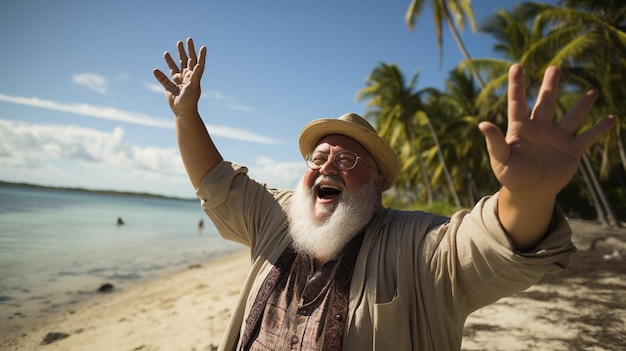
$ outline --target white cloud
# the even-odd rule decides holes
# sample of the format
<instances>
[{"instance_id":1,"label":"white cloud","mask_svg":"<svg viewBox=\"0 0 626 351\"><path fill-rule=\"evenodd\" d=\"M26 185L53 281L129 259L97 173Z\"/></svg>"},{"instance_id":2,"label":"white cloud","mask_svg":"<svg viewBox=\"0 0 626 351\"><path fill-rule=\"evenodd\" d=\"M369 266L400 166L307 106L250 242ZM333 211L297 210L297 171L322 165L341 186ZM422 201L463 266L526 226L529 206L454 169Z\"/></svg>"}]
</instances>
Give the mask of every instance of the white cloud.
<instances>
[{"instance_id":1,"label":"white cloud","mask_svg":"<svg viewBox=\"0 0 626 351\"><path fill-rule=\"evenodd\" d=\"M225 95L218 91L214 90L203 90L202 94L202 98L209 99L215 106L230 110L234 110L248 112L254 111L254 109L248 106L238 103L237 99Z\"/></svg>"},{"instance_id":2,"label":"white cloud","mask_svg":"<svg viewBox=\"0 0 626 351\"><path fill-rule=\"evenodd\" d=\"M207 129L211 135L215 136L216 135L232 139L258 143L265 144L275 144L280 143L278 140L260 135L249 131L240 129L217 125L205 124Z\"/></svg>"},{"instance_id":3,"label":"white cloud","mask_svg":"<svg viewBox=\"0 0 626 351\"><path fill-rule=\"evenodd\" d=\"M76 103L60 103L55 101L42 99L34 97L21 97L5 95L0 93L0 101L2 101L45 109L60 111L81 115L94 118L109 120L161 128L173 129L174 125L172 119L163 119L140 113L122 110L116 108ZM281 141L272 138L257 134L247 130L223 126L211 125L206 125L213 136L217 136L231 139L268 144L277 144Z\"/></svg>"},{"instance_id":4,"label":"white cloud","mask_svg":"<svg viewBox=\"0 0 626 351\"><path fill-rule=\"evenodd\" d=\"M95 92L102 94L106 94L108 90L108 83L106 78L100 75L91 73L83 73L72 76L72 80L75 84L82 85Z\"/></svg>"},{"instance_id":5,"label":"white cloud","mask_svg":"<svg viewBox=\"0 0 626 351\"><path fill-rule=\"evenodd\" d=\"M203 90L202 95L203 98L206 98L212 100L219 101L234 102L237 101L233 98L228 97L224 95L218 91L214 90Z\"/></svg>"},{"instance_id":6,"label":"white cloud","mask_svg":"<svg viewBox=\"0 0 626 351\"><path fill-rule=\"evenodd\" d=\"M229 110L241 111L246 112L251 112L255 110L251 107L238 103L236 99L232 97L229 97L216 90L202 90L201 98L210 100L212 105L217 107L222 108ZM164 89L161 84L144 82L143 85L149 90L157 93L164 94Z\"/></svg>"},{"instance_id":7,"label":"white cloud","mask_svg":"<svg viewBox=\"0 0 626 351\"><path fill-rule=\"evenodd\" d=\"M83 127L25 123L25 122L0 119L0 179L51 185L86 187L86 188L140 191L178 196L193 196L193 190L188 180L178 150L174 147L170 148L144 147L132 144L125 137L124 128L117 127L110 131L102 131ZM304 162L281 162L265 157L258 157L250 167L250 176L258 181L266 183L272 187L283 189L293 189L305 172Z\"/></svg>"},{"instance_id":8,"label":"white cloud","mask_svg":"<svg viewBox=\"0 0 626 351\"><path fill-rule=\"evenodd\" d=\"M173 148L142 147L131 144L124 139L124 130L120 127L116 127L112 132L105 132L93 129L75 126L63 126L25 123L0 119L0 133L3 137L0 141L0 158L5 166L9 163L13 167L37 168L41 165L53 160L61 159L76 161L86 164L92 163L107 167L122 168L150 173L184 175L184 169L177 150Z\"/></svg>"},{"instance_id":9,"label":"white cloud","mask_svg":"<svg viewBox=\"0 0 626 351\"><path fill-rule=\"evenodd\" d=\"M224 108L229 110L233 110L247 112L252 112L255 110L252 108L244 105L238 104L221 104L220 106Z\"/></svg>"},{"instance_id":10,"label":"white cloud","mask_svg":"<svg viewBox=\"0 0 626 351\"><path fill-rule=\"evenodd\" d=\"M124 73L120 74L114 78L114 81L119 82L126 81L130 79L130 76L128 74Z\"/></svg>"},{"instance_id":11,"label":"white cloud","mask_svg":"<svg viewBox=\"0 0 626 351\"><path fill-rule=\"evenodd\" d=\"M66 112L85 116L95 118L149 126L163 128L173 128L173 122L168 119L162 119L139 113L121 110L116 108L91 105L87 104L73 103L66 104L34 97L29 98L25 97L17 97L0 94L0 101L4 101L24 105L45 109Z\"/></svg>"},{"instance_id":12,"label":"white cloud","mask_svg":"<svg viewBox=\"0 0 626 351\"><path fill-rule=\"evenodd\" d=\"M157 83L152 83L144 82L143 85L149 90L157 93L164 94L164 89L162 85Z\"/></svg>"},{"instance_id":13,"label":"white cloud","mask_svg":"<svg viewBox=\"0 0 626 351\"><path fill-rule=\"evenodd\" d=\"M271 158L261 156L256 159L253 166L250 166L250 177L271 187L281 189L293 189L298 183L304 174L306 167L304 161L300 162L279 162Z\"/></svg>"},{"instance_id":14,"label":"white cloud","mask_svg":"<svg viewBox=\"0 0 626 351\"><path fill-rule=\"evenodd\" d=\"M0 119L0 179L5 180L49 185L130 191L137 191L185 197L193 197L193 189L188 180L179 154L176 148L141 147L127 142L123 128L117 127L110 131L101 131L84 127L35 124Z\"/></svg>"}]
</instances>

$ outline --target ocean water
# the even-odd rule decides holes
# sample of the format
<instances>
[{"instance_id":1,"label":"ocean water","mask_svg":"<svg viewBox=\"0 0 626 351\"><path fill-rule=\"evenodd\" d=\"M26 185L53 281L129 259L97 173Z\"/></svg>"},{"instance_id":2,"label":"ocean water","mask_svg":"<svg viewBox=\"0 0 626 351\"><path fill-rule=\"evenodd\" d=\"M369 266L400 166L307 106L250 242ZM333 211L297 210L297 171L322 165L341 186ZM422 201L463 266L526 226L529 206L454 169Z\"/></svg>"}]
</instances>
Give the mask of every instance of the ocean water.
<instances>
[{"instance_id":1,"label":"ocean water","mask_svg":"<svg viewBox=\"0 0 626 351\"><path fill-rule=\"evenodd\" d=\"M137 282L158 277L242 249L240 245L223 240L202 210L198 201L63 190L0 185L0 332L16 330L25 324L59 311L99 294L97 290L104 283L114 284L114 292L131 288ZM124 225L117 225L117 217L123 218Z\"/></svg>"}]
</instances>

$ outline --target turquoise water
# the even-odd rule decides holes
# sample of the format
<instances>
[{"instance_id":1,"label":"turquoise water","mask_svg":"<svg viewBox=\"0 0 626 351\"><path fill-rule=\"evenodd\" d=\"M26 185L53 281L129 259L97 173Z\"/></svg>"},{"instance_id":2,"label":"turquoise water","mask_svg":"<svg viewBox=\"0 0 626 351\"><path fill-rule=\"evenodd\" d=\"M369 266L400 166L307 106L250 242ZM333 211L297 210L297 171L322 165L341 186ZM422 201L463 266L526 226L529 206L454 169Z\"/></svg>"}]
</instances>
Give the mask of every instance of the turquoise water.
<instances>
[{"instance_id":1,"label":"turquoise water","mask_svg":"<svg viewBox=\"0 0 626 351\"><path fill-rule=\"evenodd\" d=\"M119 195L0 185L0 307L1 329L18 327L32 318L38 318L78 303L93 295L102 284L109 283L115 286L114 291L122 291L143 280L150 279L218 257L242 248L221 238L202 210L198 201ZM123 218L124 225L117 225L117 217ZM203 220L203 227L197 225Z\"/></svg>"}]
</instances>

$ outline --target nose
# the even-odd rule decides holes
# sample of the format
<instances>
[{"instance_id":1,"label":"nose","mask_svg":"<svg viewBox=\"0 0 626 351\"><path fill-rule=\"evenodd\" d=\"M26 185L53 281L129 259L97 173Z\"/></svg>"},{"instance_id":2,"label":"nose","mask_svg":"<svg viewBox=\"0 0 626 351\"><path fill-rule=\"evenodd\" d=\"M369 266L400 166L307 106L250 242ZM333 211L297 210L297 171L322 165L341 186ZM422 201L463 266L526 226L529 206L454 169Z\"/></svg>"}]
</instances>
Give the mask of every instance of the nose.
<instances>
[{"instance_id":1,"label":"nose","mask_svg":"<svg viewBox=\"0 0 626 351\"><path fill-rule=\"evenodd\" d=\"M335 163L335 161L334 156L329 156L327 160L318 170L320 174L337 174L339 170L338 169Z\"/></svg>"}]
</instances>

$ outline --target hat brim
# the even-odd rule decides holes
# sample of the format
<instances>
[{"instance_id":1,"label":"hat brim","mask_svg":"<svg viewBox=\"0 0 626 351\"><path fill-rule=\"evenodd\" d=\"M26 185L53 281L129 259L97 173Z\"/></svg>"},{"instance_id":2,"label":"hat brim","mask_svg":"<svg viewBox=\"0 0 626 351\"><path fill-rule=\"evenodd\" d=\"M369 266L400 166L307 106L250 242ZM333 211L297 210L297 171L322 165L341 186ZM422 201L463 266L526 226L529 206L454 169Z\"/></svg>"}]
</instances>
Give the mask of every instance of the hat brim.
<instances>
[{"instance_id":1,"label":"hat brim","mask_svg":"<svg viewBox=\"0 0 626 351\"><path fill-rule=\"evenodd\" d=\"M314 150L320 140L329 135L343 135L356 141L364 147L370 154L374 160L382 177L382 182L381 186L382 190L387 190L393 186L398 179L400 166L399 162L395 154L389 145L377 134L368 129L351 122L339 119L330 119L325 118L312 121L305 126L300 133L299 142L300 151L303 157L305 157Z\"/></svg>"}]
</instances>

